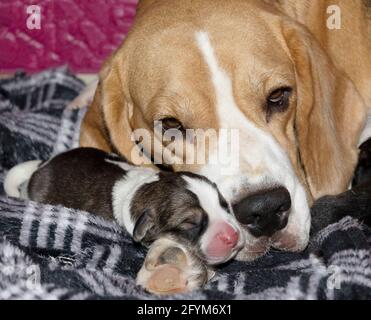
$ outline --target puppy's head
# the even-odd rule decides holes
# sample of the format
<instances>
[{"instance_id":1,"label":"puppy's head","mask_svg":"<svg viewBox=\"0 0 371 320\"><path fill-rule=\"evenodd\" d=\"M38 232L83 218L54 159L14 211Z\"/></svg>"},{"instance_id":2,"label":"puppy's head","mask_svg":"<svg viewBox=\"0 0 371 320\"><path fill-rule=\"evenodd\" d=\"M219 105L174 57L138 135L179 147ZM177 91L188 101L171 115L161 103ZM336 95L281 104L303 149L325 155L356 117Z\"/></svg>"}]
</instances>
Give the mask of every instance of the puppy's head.
<instances>
[{"instance_id":1,"label":"puppy's head","mask_svg":"<svg viewBox=\"0 0 371 320\"><path fill-rule=\"evenodd\" d=\"M244 238L238 225L231 213L229 205L219 192L215 184L200 176L189 173L160 173L158 181L145 184L136 192L131 202L131 218L134 222L133 237L137 241L147 245L164 236L170 236L178 242L195 251L198 256L209 264L220 264L232 258L244 244Z\"/></svg>"}]
</instances>

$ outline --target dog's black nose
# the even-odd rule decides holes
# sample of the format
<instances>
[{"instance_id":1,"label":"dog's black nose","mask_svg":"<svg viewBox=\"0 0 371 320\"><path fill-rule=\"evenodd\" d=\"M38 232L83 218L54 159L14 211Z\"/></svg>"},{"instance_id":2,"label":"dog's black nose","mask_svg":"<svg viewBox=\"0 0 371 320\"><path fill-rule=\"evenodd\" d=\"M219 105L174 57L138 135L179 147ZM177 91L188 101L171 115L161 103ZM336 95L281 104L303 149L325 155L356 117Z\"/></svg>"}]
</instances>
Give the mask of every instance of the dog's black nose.
<instances>
[{"instance_id":1,"label":"dog's black nose","mask_svg":"<svg viewBox=\"0 0 371 320\"><path fill-rule=\"evenodd\" d=\"M291 207L291 200L290 195L287 189L283 187L280 187L268 190L264 190L246 197L233 206L234 212L238 221L247 228L250 233L256 237L266 236L270 237L276 232L286 227L288 220L288 212Z\"/></svg>"}]
</instances>

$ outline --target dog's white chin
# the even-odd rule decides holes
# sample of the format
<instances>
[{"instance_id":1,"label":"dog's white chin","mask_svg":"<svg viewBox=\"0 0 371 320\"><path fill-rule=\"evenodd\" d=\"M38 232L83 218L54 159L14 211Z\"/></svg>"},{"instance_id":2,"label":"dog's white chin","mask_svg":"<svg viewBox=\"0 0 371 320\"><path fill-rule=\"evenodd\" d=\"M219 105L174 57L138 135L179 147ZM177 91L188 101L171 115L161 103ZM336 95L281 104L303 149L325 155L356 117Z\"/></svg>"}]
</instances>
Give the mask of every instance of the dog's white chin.
<instances>
[{"instance_id":1,"label":"dog's white chin","mask_svg":"<svg viewBox=\"0 0 371 320\"><path fill-rule=\"evenodd\" d=\"M294 252L299 252L305 250L309 242L310 232L310 215L308 219L305 223L298 226L293 223L289 224L285 229L278 232L272 237L272 247L280 250Z\"/></svg>"},{"instance_id":2,"label":"dog's white chin","mask_svg":"<svg viewBox=\"0 0 371 320\"><path fill-rule=\"evenodd\" d=\"M263 237L257 238L253 236L246 230L244 230L244 235L246 239L246 243L244 247L236 256L236 259L240 261L252 261L266 254L271 247L282 251L295 252L300 252L305 250L309 242L310 234L310 220L309 208L307 205L307 211L301 214L293 212L288 224L284 229L274 234L271 238ZM299 215L300 219L296 219Z\"/></svg>"},{"instance_id":3,"label":"dog's white chin","mask_svg":"<svg viewBox=\"0 0 371 320\"><path fill-rule=\"evenodd\" d=\"M309 206L304 187L297 181L292 189L288 188L292 201L292 207L287 226L282 230L276 233L272 238L273 247L281 250L295 252L302 251L308 246L310 235L311 219Z\"/></svg>"},{"instance_id":4,"label":"dog's white chin","mask_svg":"<svg viewBox=\"0 0 371 320\"><path fill-rule=\"evenodd\" d=\"M238 252L235 258L239 261L253 261L265 255L269 251L271 247L282 251L293 252L300 252L306 249L309 242L309 232L304 234L300 232L300 234L292 232L289 226L283 230L278 232L270 239L266 237L256 238L254 237L245 230L245 236L249 239L244 247Z\"/></svg>"}]
</instances>

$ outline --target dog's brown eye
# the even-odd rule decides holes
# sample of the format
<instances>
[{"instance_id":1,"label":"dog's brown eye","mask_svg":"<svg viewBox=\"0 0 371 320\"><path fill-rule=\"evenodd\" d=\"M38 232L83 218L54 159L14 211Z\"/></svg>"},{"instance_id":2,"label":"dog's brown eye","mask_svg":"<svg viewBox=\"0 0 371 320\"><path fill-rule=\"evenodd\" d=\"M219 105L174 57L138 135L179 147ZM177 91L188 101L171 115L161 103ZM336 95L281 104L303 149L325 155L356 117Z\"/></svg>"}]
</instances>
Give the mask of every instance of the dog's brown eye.
<instances>
[{"instance_id":1,"label":"dog's brown eye","mask_svg":"<svg viewBox=\"0 0 371 320\"><path fill-rule=\"evenodd\" d=\"M182 130L184 129L182 123L178 120L175 118L168 117L161 120L164 132L171 129Z\"/></svg>"},{"instance_id":2,"label":"dog's brown eye","mask_svg":"<svg viewBox=\"0 0 371 320\"><path fill-rule=\"evenodd\" d=\"M266 113L267 121L268 123L273 113L278 112L282 112L286 111L289 105L289 100L292 90L290 87L285 87L274 90L267 99Z\"/></svg>"}]
</instances>

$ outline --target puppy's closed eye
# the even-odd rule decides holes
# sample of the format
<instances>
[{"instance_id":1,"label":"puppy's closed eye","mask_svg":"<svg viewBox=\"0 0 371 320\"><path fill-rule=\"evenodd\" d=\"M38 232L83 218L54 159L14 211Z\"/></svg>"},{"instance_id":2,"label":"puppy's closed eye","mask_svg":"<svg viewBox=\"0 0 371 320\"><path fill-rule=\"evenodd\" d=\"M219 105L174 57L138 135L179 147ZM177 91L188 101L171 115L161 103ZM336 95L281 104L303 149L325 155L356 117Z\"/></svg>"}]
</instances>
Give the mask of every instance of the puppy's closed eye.
<instances>
[{"instance_id":1,"label":"puppy's closed eye","mask_svg":"<svg viewBox=\"0 0 371 320\"><path fill-rule=\"evenodd\" d=\"M207 227L208 221L208 217L204 214L201 212L185 219L180 223L177 229L185 236L190 239L197 238Z\"/></svg>"},{"instance_id":2,"label":"puppy's closed eye","mask_svg":"<svg viewBox=\"0 0 371 320\"><path fill-rule=\"evenodd\" d=\"M187 219L181 223L179 227L184 230L190 230L199 227L200 223L200 221L199 220Z\"/></svg>"}]
</instances>

